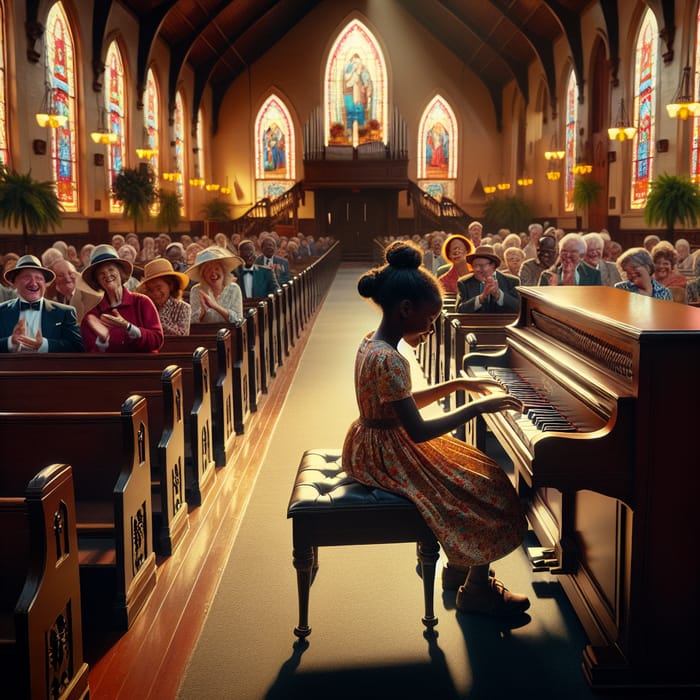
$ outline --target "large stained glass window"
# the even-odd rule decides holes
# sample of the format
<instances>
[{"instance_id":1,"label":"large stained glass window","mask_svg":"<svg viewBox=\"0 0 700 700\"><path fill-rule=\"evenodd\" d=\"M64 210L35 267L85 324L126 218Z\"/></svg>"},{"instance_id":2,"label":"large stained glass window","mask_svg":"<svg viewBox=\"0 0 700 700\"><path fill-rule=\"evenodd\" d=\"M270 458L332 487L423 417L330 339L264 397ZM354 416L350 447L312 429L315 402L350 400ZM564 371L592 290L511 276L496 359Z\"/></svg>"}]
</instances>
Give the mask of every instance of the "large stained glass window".
<instances>
[{"instance_id":1,"label":"large stained glass window","mask_svg":"<svg viewBox=\"0 0 700 700\"><path fill-rule=\"evenodd\" d=\"M147 73L144 106L144 124L148 146L151 150L153 154L149 160L149 164L153 171L157 182L159 175L159 123L160 103L156 80L152 69L150 67Z\"/></svg>"},{"instance_id":2,"label":"large stained glass window","mask_svg":"<svg viewBox=\"0 0 700 700\"><path fill-rule=\"evenodd\" d=\"M570 212L574 210L573 195L575 180L574 168L576 164L577 144L577 99L578 87L574 72L572 68L569 77L566 94L565 139L565 174L564 201L565 211Z\"/></svg>"},{"instance_id":3,"label":"large stained glass window","mask_svg":"<svg viewBox=\"0 0 700 700\"><path fill-rule=\"evenodd\" d=\"M639 209L645 206L647 195L653 175L653 147L655 134L656 89L658 26L653 12L648 8L644 15L636 45L635 54L634 107L635 120L638 126L633 142L633 161L632 165L630 205L632 209Z\"/></svg>"},{"instance_id":4,"label":"large stained glass window","mask_svg":"<svg viewBox=\"0 0 700 700\"><path fill-rule=\"evenodd\" d=\"M126 152L125 127L126 102L125 77L122 57L117 41L112 41L108 48L106 56L105 81L105 110L107 117L107 127L110 132L117 135L117 142L107 145L107 159L110 187L124 166L124 157ZM110 196L110 213L118 213L122 212L122 204Z\"/></svg>"},{"instance_id":5,"label":"large stained glass window","mask_svg":"<svg viewBox=\"0 0 700 700\"><path fill-rule=\"evenodd\" d=\"M255 151L256 163L256 178L260 179L293 181L295 177L295 137L294 126L288 109L282 99L276 95L271 95L264 103L256 116L255 125L256 147Z\"/></svg>"},{"instance_id":6,"label":"large stained glass window","mask_svg":"<svg viewBox=\"0 0 700 700\"><path fill-rule=\"evenodd\" d=\"M325 115L325 143L348 144L356 145L361 143L386 140L387 108L387 76L385 62L380 48L374 36L363 23L354 19L342 30L331 47L325 73L324 93Z\"/></svg>"},{"instance_id":7,"label":"large stained glass window","mask_svg":"<svg viewBox=\"0 0 700 700\"><path fill-rule=\"evenodd\" d=\"M454 179L457 175L457 168L456 157L458 142L458 129L455 114L448 102L438 94L428 105L424 111L419 124L419 139L417 151L420 156L418 163L418 177L430 180Z\"/></svg>"},{"instance_id":8,"label":"large stained glass window","mask_svg":"<svg viewBox=\"0 0 700 700\"><path fill-rule=\"evenodd\" d=\"M0 161L4 164L9 164L9 150L7 138L7 126L6 81L5 58L6 47L5 32L5 17L3 4L0 1Z\"/></svg>"},{"instance_id":9,"label":"large stained glass window","mask_svg":"<svg viewBox=\"0 0 700 700\"><path fill-rule=\"evenodd\" d=\"M694 117L692 125L691 156L691 179L696 182L700 182L700 117ZM695 65L696 71L700 69L700 3L696 14L695 43ZM695 92L695 100L700 100L700 93Z\"/></svg>"},{"instance_id":10,"label":"large stained glass window","mask_svg":"<svg viewBox=\"0 0 700 700\"><path fill-rule=\"evenodd\" d=\"M185 121L183 101L181 92L177 90L175 101L174 128L174 150L175 166L176 172L180 174L180 178L175 181L175 189L180 199L182 212L184 216L185 202L185 193L184 182L186 181L185 164Z\"/></svg>"},{"instance_id":11,"label":"large stained glass window","mask_svg":"<svg viewBox=\"0 0 700 700\"><path fill-rule=\"evenodd\" d=\"M74 50L74 43L66 15L61 1L52 5L47 18L46 39L45 43L47 75L48 84L53 93L54 106L57 112L67 117L66 125L50 130L50 153L52 178L56 183L58 198L66 212L77 212L79 207L78 187L77 146L78 142L77 123L76 84Z\"/></svg>"}]
</instances>

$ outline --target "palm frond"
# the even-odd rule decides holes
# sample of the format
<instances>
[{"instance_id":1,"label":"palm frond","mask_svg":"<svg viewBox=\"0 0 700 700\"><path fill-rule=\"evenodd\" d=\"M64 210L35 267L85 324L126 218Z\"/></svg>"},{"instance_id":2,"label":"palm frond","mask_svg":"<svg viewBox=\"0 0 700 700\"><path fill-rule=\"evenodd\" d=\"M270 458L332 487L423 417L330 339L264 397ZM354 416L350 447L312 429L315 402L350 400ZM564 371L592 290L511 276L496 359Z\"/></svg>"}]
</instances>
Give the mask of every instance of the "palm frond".
<instances>
[{"instance_id":1,"label":"palm frond","mask_svg":"<svg viewBox=\"0 0 700 700\"><path fill-rule=\"evenodd\" d=\"M687 226L695 226L700 217L700 187L687 177L676 175L662 174L653 180L648 194L644 213L645 221L648 225L663 224L672 235L676 223L680 222Z\"/></svg>"}]
</instances>

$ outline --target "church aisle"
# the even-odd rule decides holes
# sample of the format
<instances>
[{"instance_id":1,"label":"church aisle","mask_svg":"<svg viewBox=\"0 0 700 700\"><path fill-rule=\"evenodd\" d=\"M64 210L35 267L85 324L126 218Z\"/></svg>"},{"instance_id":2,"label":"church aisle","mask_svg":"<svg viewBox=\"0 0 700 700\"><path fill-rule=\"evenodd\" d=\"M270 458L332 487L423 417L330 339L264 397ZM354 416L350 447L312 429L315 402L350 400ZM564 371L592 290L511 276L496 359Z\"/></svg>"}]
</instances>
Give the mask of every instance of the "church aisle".
<instances>
[{"instance_id":1,"label":"church aisle","mask_svg":"<svg viewBox=\"0 0 700 700\"><path fill-rule=\"evenodd\" d=\"M547 573L533 573L522 548L495 564L498 574L514 589L528 594L532 601L528 623L515 630L483 617L455 614L454 595L436 591L437 638L427 642L422 633L422 586L415 570L415 547L410 544L323 548L319 551L319 571L311 591L310 621L313 631L305 644L297 644L292 631L297 620L296 576L291 561L291 524L286 518L286 508L299 458L306 448L341 446L347 427L357 414L353 385L353 364L358 341L378 323L379 311L358 296L355 285L363 267L343 265L318 316L287 397L216 594L177 696L182 700L209 698L256 700L261 698L382 697L498 698L544 691L561 698L601 698L587 687L580 666L585 637L556 578Z\"/></svg>"}]
</instances>

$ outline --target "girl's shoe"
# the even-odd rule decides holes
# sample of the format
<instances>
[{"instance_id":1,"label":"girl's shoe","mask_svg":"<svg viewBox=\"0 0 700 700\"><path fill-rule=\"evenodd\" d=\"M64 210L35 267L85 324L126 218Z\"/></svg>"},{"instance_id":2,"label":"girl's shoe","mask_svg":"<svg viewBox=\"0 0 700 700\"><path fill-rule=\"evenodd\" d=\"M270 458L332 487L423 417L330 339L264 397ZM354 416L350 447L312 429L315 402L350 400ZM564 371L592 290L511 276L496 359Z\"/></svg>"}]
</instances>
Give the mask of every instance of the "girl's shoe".
<instances>
[{"instance_id":1,"label":"girl's shoe","mask_svg":"<svg viewBox=\"0 0 700 700\"><path fill-rule=\"evenodd\" d=\"M475 612L500 617L520 614L526 611L530 606L530 601L526 596L510 592L499 579L489 578L488 585L463 585L459 587L456 598L456 608L463 612Z\"/></svg>"},{"instance_id":2,"label":"girl's shoe","mask_svg":"<svg viewBox=\"0 0 700 700\"><path fill-rule=\"evenodd\" d=\"M442 587L444 591L456 591L464 584L469 573L469 568L457 567L446 563L442 570ZM493 568L489 568L489 577L494 577L495 575Z\"/></svg>"}]
</instances>

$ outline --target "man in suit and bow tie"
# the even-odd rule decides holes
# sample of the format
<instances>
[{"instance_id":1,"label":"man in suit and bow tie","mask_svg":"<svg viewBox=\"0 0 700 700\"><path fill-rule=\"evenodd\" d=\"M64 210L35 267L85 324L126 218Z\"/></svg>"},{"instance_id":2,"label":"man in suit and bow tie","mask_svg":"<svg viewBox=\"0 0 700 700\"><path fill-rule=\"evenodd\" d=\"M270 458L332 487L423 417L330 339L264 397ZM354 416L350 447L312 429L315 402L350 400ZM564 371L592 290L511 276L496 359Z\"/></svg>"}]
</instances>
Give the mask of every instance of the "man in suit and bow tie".
<instances>
[{"instance_id":1,"label":"man in suit and bow tie","mask_svg":"<svg viewBox=\"0 0 700 700\"><path fill-rule=\"evenodd\" d=\"M271 269L255 264L256 254L254 243L249 240L244 240L239 243L238 250L240 257L244 260L244 264L234 269L233 273L236 277L244 299L263 298L279 289L279 285Z\"/></svg>"},{"instance_id":2,"label":"man in suit and bow tie","mask_svg":"<svg viewBox=\"0 0 700 700\"><path fill-rule=\"evenodd\" d=\"M255 259L255 263L272 269L277 281L280 286L291 279L291 275L288 262L285 258L275 255L277 248L277 242L271 234L265 233L261 239L260 246L262 254Z\"/></svg>"},{"instance_id":3,"label":"man in suit and bow tie","mask_svg":"<svg viewBox=\"0 0 700 700\"><path fill-rule=\"evenodd\" d=\"M519 283L518 278L512 275L503 273L497 270L502 262L491 245L481 245L471 254L466 256L466 260L471 264L473 272L460 278L457 283L458 293L456 304L457 311L461 313L516 313L519 309L519 294L516 288Z\"/></svg>"},{"instance_id":4,"label":"man in suit and bow tie","mask_svg":"<svg viewBox=\"0 0 700 700\"><path fill-rule=\"evenodd\" d=\"M16 267L5 274L5 279L17 289L18 297L0 304L0 352L82 352L84 347L74 308L68 305L45 299L46 286L54 280L54 273L43 266L35 256L25 255L18 260Z\"/></svg>"}]
</instances>

